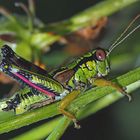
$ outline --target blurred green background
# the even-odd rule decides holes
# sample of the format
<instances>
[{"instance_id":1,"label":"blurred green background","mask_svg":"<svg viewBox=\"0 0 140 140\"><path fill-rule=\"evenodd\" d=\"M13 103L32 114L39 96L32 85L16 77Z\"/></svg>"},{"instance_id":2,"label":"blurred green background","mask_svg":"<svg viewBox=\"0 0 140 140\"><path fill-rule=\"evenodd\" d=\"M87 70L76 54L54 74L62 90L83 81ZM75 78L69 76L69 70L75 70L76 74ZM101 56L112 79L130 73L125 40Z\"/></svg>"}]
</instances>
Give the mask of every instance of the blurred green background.
<instances>
[{"instance_id":1,"label":"blurred green background","mask_svg":"<svg viewBox=\"0 0 140 140\"><path fill-rule=\"evenodd\" d=\"M139 109L140 103L140 95L138 89L133 95L133 99L131 103L128 102L126 98L124 98L104 109L89 117L85 119L80 121L82 129L78 130L74 129L71 125L66 132L61 139L63 140L67 140L71 139L76 140L78 139L83 140L89 140L93 139L100 140L133 140L140 140L140 134L139 132L140 128L140 107ZM68 1L64 0L36 0L35 2L36 10L36 14L39 19L45 23L57 22L68 18L77 13L101 1L93 0L72 0ZM130 70L140 66L140 54L139 56L140 48L140 29L113 51L111 55L111 66L112 70L109 77L112 78L122 74ZM115 39L135 16L139 13L140 7L140 2L137 3L126 8L110 16L108 23L106 27L104 35L102 39L98 45L106 49ZM47 56L44 56L44 61L47 61L47 67L55 67L63 62L69 55L59 52L62 50L57 48L57 44L55 44L51 51L47 52ZM39 125L39 123L35 123L29 126L21 128L12 132L0 135L0 138L5 140L10 139L14 137ZM21 14L25 14L22 9L14 7L14 3L20 1L8 0L0 0L0 6L6 7L9 10L20 15ZM55 63L57 59L60 59L60 62L56 64ZM40 125L47 121L40 121ZM24 3L27 4L27 1L23 0ZM58 47L61 47L60 43ZM140 20L137 22L140 23Z\"/></svg>"}]
</instances>

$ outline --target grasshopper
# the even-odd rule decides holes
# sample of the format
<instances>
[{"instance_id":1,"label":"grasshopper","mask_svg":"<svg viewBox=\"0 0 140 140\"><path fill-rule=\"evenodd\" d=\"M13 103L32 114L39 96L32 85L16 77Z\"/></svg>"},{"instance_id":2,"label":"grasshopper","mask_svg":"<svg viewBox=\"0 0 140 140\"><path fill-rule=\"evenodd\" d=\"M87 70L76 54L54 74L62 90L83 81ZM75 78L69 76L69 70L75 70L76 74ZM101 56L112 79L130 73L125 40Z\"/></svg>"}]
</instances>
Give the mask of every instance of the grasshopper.
<instances>
[{"instance_id":1,"label":"grasshopper","mask_svg":"<svg viewBox=\"0 0 140 140\"><path fill-rule=\"evenodd\" d=\"M1 49L1 53L2 59L0 65L0 70L15 80L21 85L21 89L14 95L11 98L1 102L0 105L1 110L5 111L14 110L16 114L21 114L29 110L37 108L57 101L61 101L58 108L60 112L66 116L73 121L76 128L80 128L80 125L78 125L75 115L66 110L67 107L78 95L92 86L110 86L114 88L121 93L127 96L131 101L131 96L126 93L124 89L117 84L107 80L104 77L109 74L110 70L109 56L113 49L115 48L129 36L138 29L140 25L137 26L130 32L124 37L123 37L130 27L140 16L139 14L128 26L124 31L110 47L106 50L102 48L97 48L92 51L82 56L71 63L68 66L60 68L52 73L49 73L45 70L37 66L17 55L8 45L4 45Z\"/></svg>"}]
</instances>

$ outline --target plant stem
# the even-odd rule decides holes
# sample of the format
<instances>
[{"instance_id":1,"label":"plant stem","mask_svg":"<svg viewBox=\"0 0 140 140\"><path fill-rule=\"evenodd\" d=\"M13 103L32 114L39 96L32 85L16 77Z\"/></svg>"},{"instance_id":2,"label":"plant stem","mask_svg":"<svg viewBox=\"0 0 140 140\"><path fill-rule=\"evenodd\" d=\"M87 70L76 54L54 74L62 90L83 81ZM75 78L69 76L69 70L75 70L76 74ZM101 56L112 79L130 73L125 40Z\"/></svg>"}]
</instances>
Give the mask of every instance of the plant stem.
<instances>
[{"instance_id":1,"label":"plant stem","mask_svg":"<svg viewBox=\"0 0 140 140\"><path fill-rule=\"evenodd\" d=\"M58 126L57 124L57 128L56 126L55 129L53 131L46 140L59 140L59 139L63 134L69 125L71 121L66 117L64 116L65 117L61 118L61 121L60 119Z\"/></svg>"},{"instance_id":2,"label":"plant stem","mask_svg":"<svg viewBox=\"0 0 140 140\"><path fill-rule=\"evenodd\" d=\"M60 35L64 35L77 30L84 27L89 26L94 26L98 20L99 19L102 17L111 15L111 14L115 13L115 12L120 10L127 6L132 4L138 1L139 0L107 0L96 4L80 13L68 19L67 20L52 24L48 25L44 28L41 30L46 31L48 31L56 33Z\"/></svg>"},{"instance_id":3,"label":"plant stem","mask_svg":"<svg viewBox=\"0 0 140 140\"><path fill-rule=\"evenodd\" d=\"M55 103L54 103L48 106L43 107L39 109L34 110L21 115L15 116L11 118L10 119L0 123L0 133L8 132L15 129L31 124L40 120L46 119L56 115L60 114L57 108L59 104L59 102ZM93 88L80 95L77 99L73 101L73 102L68 108L70 111L75 112L84 107L90 103L115 91L112 87L96 87L98 88ZM125 86L124 87L136 82L136 81L140 80L140 68L138 68L125 74L115 79L121 86ZM117 96L113 97L118 99L118 94ZM119 94L120 97L122 95L120 94Z\"/></svg>"},{"instance_id":4,"label":"plant stem","mask_svg":"<svg viewBox=\"0 0 140 140\"><path fill-rule=\"evenodd\" d=\"M85 27L91 26L95 26L100 18L106 16L108 16L130 5L135 4L133 3L140 1L138 0L107 0L96 4L89 8L77 14L66 20L55 23L47 24L45 27L41 28L40 27L40 32L45 32L45 40L47 40L46 45L49 45L59 40L60 40L61 36L66 35L70 33L78 30ZM39 43L37 38L42 38L37 36L41 36L38 33L33 35L31 41L34 46L36 43L38 47L38 44L43 44L41 43L45 41L40 40ZM51 32L51 34L49 33L47 32Z\"/></svg>"},{"instance_id":5,"label":"plant stem","mask_svg":"<svg viewBox=\"0 0 140 140\"><path fill-rule=\"evenodd\" d=\"M62 117L58 117L58 118L52 120L46 123L41 125L41 126L33 128L33 129L26 132L18 136L17 136L11 140L30 140L34 139L32 140L38 139L36 140L42 139L48 136L52 131L59 123L60 119L62 119Z\"/></svg>"}]
</instances>

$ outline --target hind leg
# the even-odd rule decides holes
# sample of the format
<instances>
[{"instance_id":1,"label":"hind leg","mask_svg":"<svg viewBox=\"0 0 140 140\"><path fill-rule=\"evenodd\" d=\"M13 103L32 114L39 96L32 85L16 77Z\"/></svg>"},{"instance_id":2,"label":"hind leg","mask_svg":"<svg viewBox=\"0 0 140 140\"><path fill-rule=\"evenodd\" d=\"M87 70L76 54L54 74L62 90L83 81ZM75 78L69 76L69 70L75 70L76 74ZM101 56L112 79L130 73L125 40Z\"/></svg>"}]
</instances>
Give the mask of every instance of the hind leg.
<instances>
[{"instance_id":1,"label":"hind leg","mask_svg":"<svg viewBox=\"0 0 140 140\"><path fill-rule=\"evenodd\" d=\"M75 90L73 91L64 98L60 103L59 108L58 108L61 113L66 116L71 120L74 122L75 128L78 128L76 129L80 128L80 125L77 124L77 121L75 116L71 113L66 110L66 109L71 102L79 95L80 91L79 90Z\"/></svg>"}]
</instances>

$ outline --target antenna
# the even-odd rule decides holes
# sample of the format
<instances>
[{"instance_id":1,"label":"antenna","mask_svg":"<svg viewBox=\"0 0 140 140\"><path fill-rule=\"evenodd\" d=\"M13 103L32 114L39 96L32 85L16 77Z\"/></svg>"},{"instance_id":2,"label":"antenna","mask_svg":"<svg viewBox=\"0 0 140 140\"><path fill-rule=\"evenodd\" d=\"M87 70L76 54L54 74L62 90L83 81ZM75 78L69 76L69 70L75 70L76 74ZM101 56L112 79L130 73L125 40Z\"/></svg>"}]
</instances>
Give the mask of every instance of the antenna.
<instances>
[{"instance_id":1,"label":"antenna","mask_svg":"<svg viewBox=\"0 0 140 140\"><path fill-rule=\"evenodd\" d=\"M138 25L133 29L125 36L124 37L125 34L128 30L134 23L136 20L140 18L140 14L138 14L129 24L126 28L116 40L109 48L109 51L107 55L109 55L112 51L112 50L118 46L120 44L133 33L139 28L140 28L140 24Z\"/></svg>"}]
</instances>

